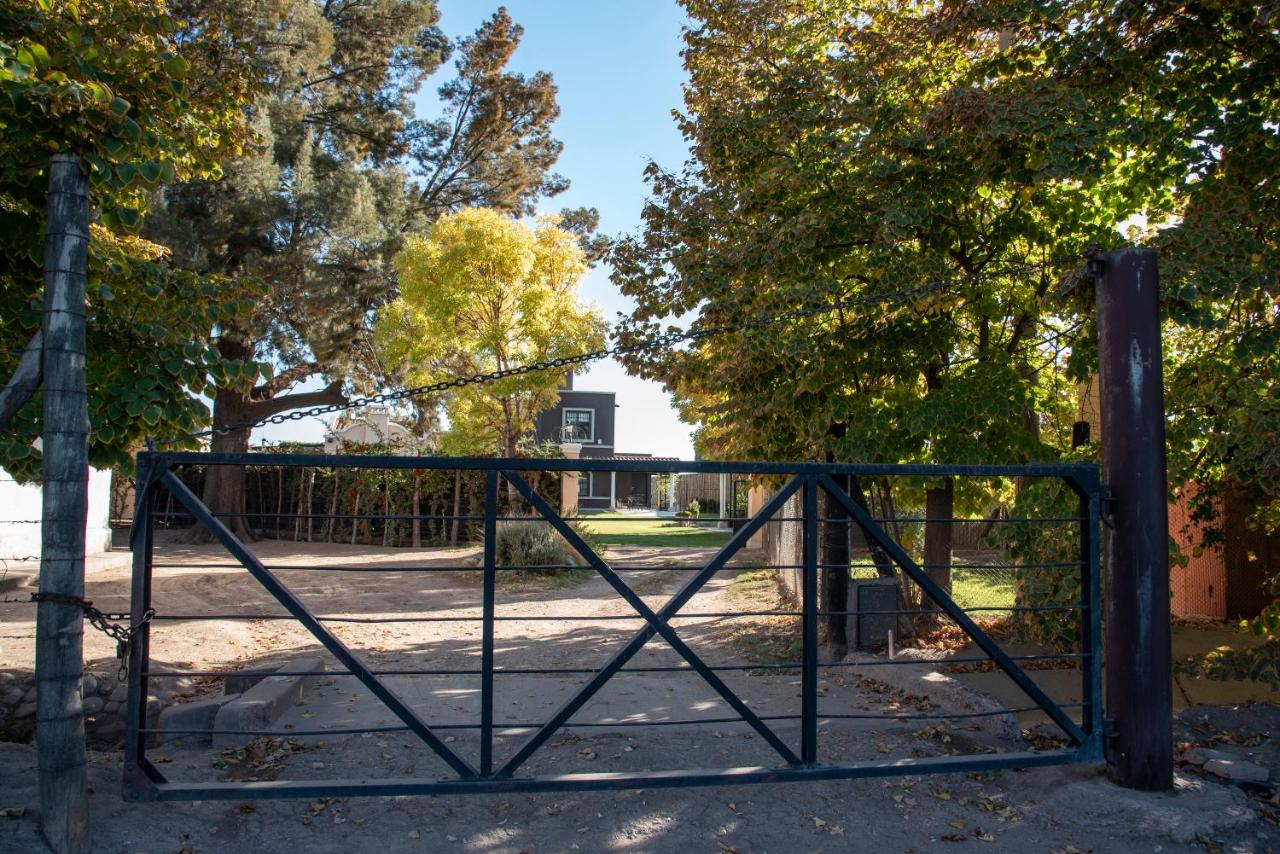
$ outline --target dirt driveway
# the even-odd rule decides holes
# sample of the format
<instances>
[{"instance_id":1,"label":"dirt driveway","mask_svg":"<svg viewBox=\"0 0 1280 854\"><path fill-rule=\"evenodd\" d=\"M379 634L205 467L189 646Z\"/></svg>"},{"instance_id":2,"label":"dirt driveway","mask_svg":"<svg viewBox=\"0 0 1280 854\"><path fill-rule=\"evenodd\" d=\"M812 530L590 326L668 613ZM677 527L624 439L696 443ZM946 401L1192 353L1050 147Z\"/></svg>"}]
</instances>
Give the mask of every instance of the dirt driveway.
<instances>
[{"instance_id":1,"label":"dirt driveway","mask_svg":"<svg viewBox=\"0 0 1280 854\"><path fill-rule=\"evenodd\" d=\"M340 851L376 845L387 851L888 851L959 850L1045 851L1280 850L1268 805L1210 780L1182 776L1175 794L1145 795L1113 788L1091 767L817 783L559 795L489 795L129 805L119 799L120 753L104 752L92 756L94 850L103 852ZM468 562L476 550L409 550L329 545L300 551L291 543L266 541L253 548L333 630L377 668L464 670L479 667L480 584ZM683 664L667 645L653 640L630 664L639 672L618 676L520 771L534 774L777 765L777 755L744 725L696 675L659 669ZM333 674L277 722L282 735L227 749L191 744L160 747L152 758L172 780L439 778L444 766L414 738L397 730L350 735L335 730L395 725L395 718L352 679ZM578 584L505 583L499 587L496 664L511 671L497 681L498 761L529 735L518 725L541 721L642 625L628 606L598 577L584 577ZM218 548L165 545L157 551L153 659L169 668L202 671L258 667L294 656L322 654L314 639L290 620L230 619L233 614L279 615L281 608ZM889 759L1026 749L1022 740L1002 740L964 721L898 720L896 716L934 711L913 697L829 667L821 683L822 757L828 760ZM747 666L755 653L723 618L695 615L767 609L774 603L734 581L744 569L720 572L686 608L680 635L710 665ZM391 678L397 690L434 725L442 726L451 748L472 761L478 748L474 732L479 680L471 674ZM26 744L0 744L1 852L39 850L33 750ZM687 575L666 567L701 564L710 549L614 547L608 556L652 608L662 605ZM725 671L724 680L792 746L797 742L798 677L793 670ZM32 628L26 608L0 605L4 668L30 668ZM127 569L91 577L87 594L101 608L126 610ZM114 647L92 632L87 638L87 658L109 665ZM450 618L442 622L346 622L423 616ZM764 647L773 654L789 653L784 642ZM840 713L874 715L867 719L836 719ZM553 667L552 675L518 672Z\"/></svg>"}]
</instances>

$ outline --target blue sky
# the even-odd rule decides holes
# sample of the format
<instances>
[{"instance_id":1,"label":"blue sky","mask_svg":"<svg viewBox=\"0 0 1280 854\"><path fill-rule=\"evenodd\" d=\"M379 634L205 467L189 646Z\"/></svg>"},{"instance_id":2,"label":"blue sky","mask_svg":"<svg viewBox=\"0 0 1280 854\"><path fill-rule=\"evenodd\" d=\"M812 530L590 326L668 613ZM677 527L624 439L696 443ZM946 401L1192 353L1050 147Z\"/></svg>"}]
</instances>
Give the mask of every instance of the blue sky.
<instances>
[{"instance_id":1,"label":"blue sky","mask_svg":"<svg viewBox=\"0 0 1280 854\"><path fill-rule=\"evenodd\" d=\"M554 131L565 147L555 170L571 180L571 189L544 205L549 213L565 207L591 206L600 210L602 232L611 235L637 230L646 193L642 172L649 159L675 169L688 155L670 112L681 106L681 84L685 78L679 54L684 13L673 0L508 0L505 4L514 19L526 29L523 40L512 62L512 70L527 74L544 69L556 79L561 114ZM692 458L691 427L678 421L668 396L658 384L628 376L620 365L610 361L593 365L574 383L581 388L612 390L618 393L617 451ZM500 5L486 0L441 0L442 29L454 39L472 32ZM609 281L607 268L595 268L583 283L583 295L598 303L609 322L630 306ZM318 439L324 426L314 421L258 430L254 439ZM420 114L435 115L435 89L453 73L451 65L430 82L418 99Z\"/></svg>"}]
</instances>

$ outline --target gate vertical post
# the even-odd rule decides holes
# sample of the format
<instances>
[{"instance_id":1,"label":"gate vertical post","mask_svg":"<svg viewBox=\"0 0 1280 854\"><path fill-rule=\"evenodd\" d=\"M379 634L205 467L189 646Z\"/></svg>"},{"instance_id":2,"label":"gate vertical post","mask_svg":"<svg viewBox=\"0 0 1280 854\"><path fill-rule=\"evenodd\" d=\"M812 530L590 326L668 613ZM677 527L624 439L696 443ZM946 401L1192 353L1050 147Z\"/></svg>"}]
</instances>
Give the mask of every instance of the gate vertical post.
<instances>
[{"instance_id":1,"label":"gate vertical post","mask_svg":"<svg viewBox=\"0 0 1280 854\"><path fill-rule=\"evenodd\" d=\"M816 723L818 632L817 610L818 588L817 556L818 550L818 485L815 478L807 477L803 489L803 554L804 574L802 588L802 644L803 648L801 761L810 765L816 762L817 727Z\"/></svg>"},{"instance_id":2,"label":"gate vertical post","mask_svg":"<svg viewBox=\"0 0 1280 854\"><path fill-rule=\"evenodd\" d=\"M125 796L129 799L140 799L149 783L142 766L147 734L140 731L145 727L148 683L150 624L144 617L150 609L153 565L154 519L152 514L157 467L163 464L150 453L138 454L135 488L135 512L131 530L133 561L130 607L130 627L135 633L129 646L125 744L124 778Z\"/></svg>"},{"instance_id":3,"label":"gate vertical post","mask_svg":"<svg viewBox=\"0 0 1280 854\"><path fill-rule=\"evenodd\" d=\"M1104 255L1096 288L1099 341L1103 469L1105 481L1113 491L1112 513L1115 521L1106 549L1106 693L1109 712L1115 723L1115 743L1108 760L1111 779L1121 785L1142 790L1164 790L1172 787L1172 708L1166 469L1159 289L1156 252L1123 248Z\"/></svg>"},{"instance_id":4,"label":"gate vertical post","mask_svg":"<svg viewBox=\"0 0 1280 854\"><path fill-rule=\"evenodd\" d=\"M480 748L480 775L485 776L492 774L493 724L494 638L494 621L496 577L496 520L498 497L498 471L492 469L485 471L485 495L484 518L482 634L481 719Z\"/></svg>"}]
</instances>

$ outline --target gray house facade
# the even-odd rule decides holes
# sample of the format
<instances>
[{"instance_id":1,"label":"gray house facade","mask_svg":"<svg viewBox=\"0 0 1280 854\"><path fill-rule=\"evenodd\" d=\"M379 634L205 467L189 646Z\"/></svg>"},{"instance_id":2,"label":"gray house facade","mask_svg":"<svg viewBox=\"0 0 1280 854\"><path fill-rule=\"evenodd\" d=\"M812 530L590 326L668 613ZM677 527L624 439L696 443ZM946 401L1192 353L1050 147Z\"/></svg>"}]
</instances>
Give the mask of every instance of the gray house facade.
<instances>
[{"instance_id":1,"label":"gray house facade","mask_svg":"<svg viewBox=\"0 0 1280 854\"><path fill-rule=\"evenodd\" d=\"M539 414L535 422L534 438L537 443L573 441L582 443L581 457L588 459L607 459L631 461L653 459L651 454L618 453L615 447L615 431L618 409L615 392L586 390L574 387L574 375L569 373L561 390L558 404ZM646 472L584 473L579 476L579 507L601 509L621 506L650 507L654 477Z\"/></svg>"}]
</instances>

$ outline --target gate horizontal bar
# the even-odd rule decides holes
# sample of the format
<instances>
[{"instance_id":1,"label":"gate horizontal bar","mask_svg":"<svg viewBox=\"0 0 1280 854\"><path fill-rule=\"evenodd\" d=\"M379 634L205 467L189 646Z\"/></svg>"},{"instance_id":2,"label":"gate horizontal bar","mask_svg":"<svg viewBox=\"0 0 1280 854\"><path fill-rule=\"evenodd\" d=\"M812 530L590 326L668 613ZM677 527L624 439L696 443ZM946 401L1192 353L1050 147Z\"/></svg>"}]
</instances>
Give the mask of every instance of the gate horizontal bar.
<instances>
[{"instance_id":1,"label":"gate horizontal bar","mask_svg":"<svg viewBox=\"0 0 1280 854\"><path fill-rule=\"evenodd\" d=\"M853 779L931 773L967 773L1013 767L1030 768L1092 761L1099 758L1089 749L874 761L836 765L796 766L775 769L760 766L719 769L648 772L581 773L552 776L481 778L467 780L413 781L401 778L336 780L323 782L299 781L258 781L218 783L154 783L126 791L128 800L184 801L454 794L556 792L716 786Z\"/></svg>"},{"instance_id":2,"label":"gate horizontal bar","mask_svg":"<svg viewBox=\"0 0 1280 854\"><path fill-rule=\"evenodd\" d=\"M230 465L341 468L370 468L434 470L610 472L673 473L681 474L714 473L773 475L844 474L865 476L966 477L1096 477L1097 466L1085 463L1069 463L1010 465L914 465L790 462L754 462L687 460L635 460L524 458L444 457L338 455L274 453L213 453L185 451L181 452L141 452L138 459L155 458L169 465Z\"/></svg>"}]
</instances>

